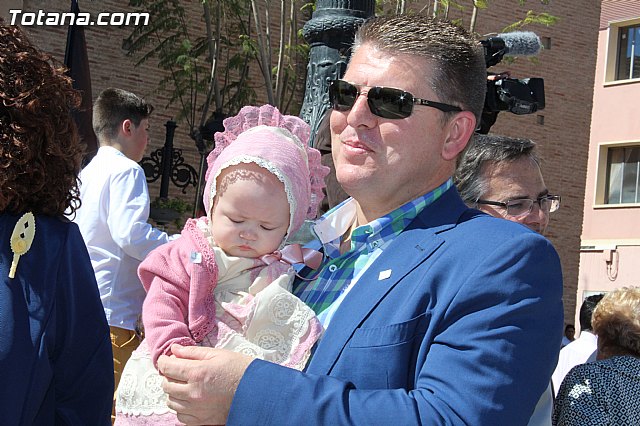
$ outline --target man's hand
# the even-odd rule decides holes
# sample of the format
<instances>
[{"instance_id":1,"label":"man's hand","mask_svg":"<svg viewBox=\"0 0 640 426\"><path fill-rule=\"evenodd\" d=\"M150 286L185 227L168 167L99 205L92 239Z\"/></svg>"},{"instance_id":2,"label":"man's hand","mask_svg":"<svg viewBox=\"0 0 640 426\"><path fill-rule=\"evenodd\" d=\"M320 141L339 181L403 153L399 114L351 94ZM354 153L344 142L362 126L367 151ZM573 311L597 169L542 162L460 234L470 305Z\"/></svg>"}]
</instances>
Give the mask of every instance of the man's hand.
<instances>
[{"instance_id":1,"label":"man's hand","mask_svg":"<svg viewBox=\"0 0 640 426\"><path fill-rule=\"evenodd\" d=\"M220 425L225 424L232 400L240 380L246 369L254 358L241 354L222 349L190 346L186 347L175 344L170 347L174 356L169 357L164 355L159 358L158 363L159 372L164 376L163 389L169 395L167 403L169 407L177 412L178 420L188 425Z\"/></svg>"}]
</instances>

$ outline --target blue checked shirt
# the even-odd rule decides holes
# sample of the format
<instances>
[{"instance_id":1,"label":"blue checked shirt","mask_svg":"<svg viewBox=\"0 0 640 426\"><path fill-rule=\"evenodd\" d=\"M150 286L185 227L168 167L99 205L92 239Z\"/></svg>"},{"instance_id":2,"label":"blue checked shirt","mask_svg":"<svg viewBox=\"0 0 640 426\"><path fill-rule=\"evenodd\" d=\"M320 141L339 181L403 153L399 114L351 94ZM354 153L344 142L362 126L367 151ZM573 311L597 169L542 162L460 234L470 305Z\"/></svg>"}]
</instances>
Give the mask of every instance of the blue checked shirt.
<instances>
[{"instance_id":1,"label":"blue checked shirt","mask_svg":"<svg viewBox=\"0 0 640 426\"><path fill-rule=\"evenodd\" d=\"M325 259L318 276L313 280L303 282L294 289L294 293L315 311L325 329L344 298L362 275L397 235L399 235L424 208L436 200L454 184L450 179L432 191L405 204L392 212L369 223L358 227L351 234L351 249L340 256L340 246L341 238L350 228L356 217L356 201L350 198L323 215L314 226L313 230L324 249Z\"/></svg>"}]
</instances>

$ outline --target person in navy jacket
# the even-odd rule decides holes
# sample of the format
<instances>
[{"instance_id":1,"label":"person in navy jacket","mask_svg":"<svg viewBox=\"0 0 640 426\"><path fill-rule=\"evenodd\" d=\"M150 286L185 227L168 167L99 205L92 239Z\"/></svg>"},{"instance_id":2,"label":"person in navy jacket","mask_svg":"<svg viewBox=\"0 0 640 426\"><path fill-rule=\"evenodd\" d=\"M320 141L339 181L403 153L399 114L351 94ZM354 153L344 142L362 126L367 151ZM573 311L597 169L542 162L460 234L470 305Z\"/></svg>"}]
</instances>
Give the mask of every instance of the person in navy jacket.
<instances>
[{"instance_id":1,"label":"person in navy jacket","mask_svg":"<svg viewBox=\"0 0 640 426\"><path fill-rule=\"evenodd\" d=\"M79 95L62 69L52 66L48 57L35 48L19 28L6 25L0 18L0 423L5 426L28 425L109 425L114 385L112 355L108 328L86 247L77 226L64 217L65 213L73 214L79 205L78 176L83 149L70 110L79 105Z\"/></svg>"}]
</instances>

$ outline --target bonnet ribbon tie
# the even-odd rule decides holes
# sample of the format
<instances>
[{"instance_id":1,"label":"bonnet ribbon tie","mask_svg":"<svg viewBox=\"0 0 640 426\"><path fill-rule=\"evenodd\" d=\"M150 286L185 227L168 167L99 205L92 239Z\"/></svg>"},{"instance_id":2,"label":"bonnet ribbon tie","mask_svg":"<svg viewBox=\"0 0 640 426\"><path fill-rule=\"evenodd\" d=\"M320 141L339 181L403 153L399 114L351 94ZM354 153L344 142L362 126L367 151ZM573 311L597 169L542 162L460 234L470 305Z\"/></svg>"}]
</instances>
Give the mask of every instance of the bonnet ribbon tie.
<instances>
[{"instance_id":1,"label":"bonnet ribbon tie","mask_svg":"<svg viewBox=\"0 0 640 426\"><path fill-rule=\"evenodd\" d=\"M323 257L321 252L308 248L304 248L299 244L291 244L284 247L282 250L278 250L270 254L259 257L267 265L277 261L282 261L291 265L304 263L307 266L313 269L318 269L322 262Z\"/></svg>"}]
</instances>

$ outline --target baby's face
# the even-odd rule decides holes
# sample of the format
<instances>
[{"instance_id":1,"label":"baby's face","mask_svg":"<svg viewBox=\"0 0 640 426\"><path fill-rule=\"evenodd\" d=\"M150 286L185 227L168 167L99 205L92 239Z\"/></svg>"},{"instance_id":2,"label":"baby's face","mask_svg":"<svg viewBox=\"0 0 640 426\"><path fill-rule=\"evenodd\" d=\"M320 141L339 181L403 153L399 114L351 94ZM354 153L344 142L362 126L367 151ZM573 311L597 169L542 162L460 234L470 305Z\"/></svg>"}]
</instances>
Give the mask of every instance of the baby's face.
<instances>
[{"instance_id":1,"label":"baby's face","mask_svg":"<svg viewBox=\"0 0 640 426\"><path fill-rule=\"evenodd\" d=\"M273 252L278 249L287 231L289 224L289 205L283 184L272 174L257 165L250 163L225 168L218 178L216 195L210 218L210 230L216 244L230 256L256 258Z\"/></svg>"}]
</instances>

